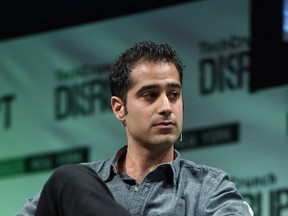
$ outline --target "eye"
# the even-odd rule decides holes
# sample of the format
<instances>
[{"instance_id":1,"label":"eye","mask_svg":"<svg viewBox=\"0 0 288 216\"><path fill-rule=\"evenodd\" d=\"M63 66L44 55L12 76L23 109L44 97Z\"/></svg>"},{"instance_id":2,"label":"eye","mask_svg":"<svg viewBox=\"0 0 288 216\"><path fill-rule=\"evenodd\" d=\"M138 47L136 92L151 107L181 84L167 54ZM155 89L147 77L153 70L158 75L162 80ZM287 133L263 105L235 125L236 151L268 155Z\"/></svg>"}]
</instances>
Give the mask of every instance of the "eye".
<instances>
[{"instance_id":1,"label":"eye","mask_svg":"<svg viewBox=\"0 0 288 216\"><path fill-rule=\"evenodd\" d=\"M179 98L181 94L179 91L173 91L171 92L170 92L168 97L171 99L175 99L174 100Z\"/></svg>"},{"instance_id":2,"label":"eye","mask_svg":"<svg viewBox=\"0 0 288 216\"><path fill-rule=\"evenodd\" d=\"M143 94L143 97L147 100L153 100L157 98L158 94L155 92L147 92Z\"/></svg>"}]
</instances>

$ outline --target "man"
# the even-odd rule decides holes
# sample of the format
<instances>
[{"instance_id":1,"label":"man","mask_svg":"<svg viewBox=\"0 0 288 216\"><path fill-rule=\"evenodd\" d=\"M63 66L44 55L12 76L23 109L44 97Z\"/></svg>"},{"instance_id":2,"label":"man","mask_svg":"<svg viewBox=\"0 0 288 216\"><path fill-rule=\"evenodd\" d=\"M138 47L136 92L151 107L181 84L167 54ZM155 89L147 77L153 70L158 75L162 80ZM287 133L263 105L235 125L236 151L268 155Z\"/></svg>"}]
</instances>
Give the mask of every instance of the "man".
<instances>
[{"instance_id":1,"label":"man","mask_svg":"<svg viewBox=\"0 0 288 216\"><path fill-rule=\"evenodd\" d=\"M112 66L110 77L111 107L117 119L123 123L127 136L127 144L116 153L114 157L108 160L78 165L69 165L58 168L45 185L40 196L35 197L27 202L24 207L18 215L154 215L195 215L199 216L212 215L218 216L229 215L252 215L250 208L244 201L242 197L228 177L226 173L216 168L196 164L191 161L180 158L180 154L174 149L174 144L180 136L182 130L183 112L182 78L183 66L177 52L166 43L159 44L149 41L145 41L136 44L121 54Z\"/></svg>"}]
</instances>

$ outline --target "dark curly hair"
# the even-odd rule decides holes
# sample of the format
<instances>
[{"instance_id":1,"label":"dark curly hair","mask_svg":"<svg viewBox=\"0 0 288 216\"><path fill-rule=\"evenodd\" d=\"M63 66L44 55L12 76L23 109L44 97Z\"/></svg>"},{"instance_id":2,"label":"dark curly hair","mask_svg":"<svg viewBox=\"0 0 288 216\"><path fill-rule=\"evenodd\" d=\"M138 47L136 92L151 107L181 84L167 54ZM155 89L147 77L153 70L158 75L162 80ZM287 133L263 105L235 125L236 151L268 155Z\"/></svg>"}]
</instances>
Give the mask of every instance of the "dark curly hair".
<instances>
[{"instance_id":1,"label":"dark curly hair","mask_svg":"<svg viewBox=\"0 0 288 216\"><path fill-rule=\"evenodd\" d=\"M158 44L154 42L150 41L143 41L133 45L133 46L122 53L111 66L111 71L110 75L109 80L110 89L112 96L117 96L126 104L127 93L132 84L131 83L130 74L133 68L141 61L149 61L154 62L165 61L174 64L179 73L180 83L182 84L183 71L184 67L180 58L178 55L178 52L165 42Z\"/></svg>"}]
</instances>

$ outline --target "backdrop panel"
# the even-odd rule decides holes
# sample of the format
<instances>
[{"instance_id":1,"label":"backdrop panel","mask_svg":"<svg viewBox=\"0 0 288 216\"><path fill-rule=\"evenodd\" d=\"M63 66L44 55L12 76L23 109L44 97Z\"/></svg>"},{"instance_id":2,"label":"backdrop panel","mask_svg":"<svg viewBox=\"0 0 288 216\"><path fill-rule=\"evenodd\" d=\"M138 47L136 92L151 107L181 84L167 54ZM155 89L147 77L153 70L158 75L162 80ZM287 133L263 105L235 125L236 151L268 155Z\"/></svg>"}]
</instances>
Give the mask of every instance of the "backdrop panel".
<instances>
[{"instance_id":1,"label":"backdrop panel","mask_svg":"<svg viewBox=\"0 0 288 216\"><path fill-rule=\"evenodd\" d=\"M223 169L229 173L258 216L278 216L288 215L288 174L285 167L287 161L288 85L251 94L249 90L249 0L210 0L183 4L175 6L74 27L0 42L0 190L2 195L0 199L0 215L11 215L21 208L26 198L33 196L38 192L54 168L65 163L77 163L83 161L92 161L109 158L120 147L126 143L124 129L121 123L117 121L110 109L109 91L107 83L109 67L119 53L136 42L142 40L166 41L179 50L185 65L183 89L185 102L183 140L175 145L183 157Z\"/></svg>"}]
</instances>

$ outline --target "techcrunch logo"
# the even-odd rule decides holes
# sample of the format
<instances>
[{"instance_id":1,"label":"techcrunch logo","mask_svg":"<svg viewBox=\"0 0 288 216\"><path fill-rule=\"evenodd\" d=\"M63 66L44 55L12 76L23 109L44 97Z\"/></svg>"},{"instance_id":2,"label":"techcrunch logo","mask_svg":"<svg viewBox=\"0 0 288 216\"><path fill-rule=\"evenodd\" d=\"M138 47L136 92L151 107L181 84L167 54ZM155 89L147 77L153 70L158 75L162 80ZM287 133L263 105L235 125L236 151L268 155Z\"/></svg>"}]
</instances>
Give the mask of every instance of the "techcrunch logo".
<instances>
[{"instance_id":1,"label":"techcrunch logo","mask_svg":"<svg viewBox=\"0 0 288 216\"><path fill-rule=\"evenodd\" d=\"M288 188L284 186L278 186L277 183L279 182L278 177L275 173L269 172L268 173L260 176L242 177L231 177L232 182L234 182L236 186L240 191L245 200L248 202L253 210L255 216L269 215L274 216L282 216L287 215L288 209ZM267 214L263 213L267 211Z\"/></svg>"},{"instance_id":2,"label":"techcrunch logo","mask_svg":"<svg viewBox=\"0 0 288 216\"><path fill-rule=\"evenodd\" d=\"M210 53L208 54L224 51L233 50L238 49L244 47L248 47L250 46L250 42L248 37L246 36L241 36L233 35L228 38L224 39L221 39L217 41L211 42L203 41L199 43L199 50L201 54L203 54Z\"/></svg>"},{"instance_id":3,"label":"techcrunch logo","mask_svg":"<svg viewBox=\"0 0 288 216\"><path fill-rule=\"evenodd\" d=\"M57 86L54 91L54 95L55 105L54 104L55 112L55 120L66 120L70 118L77 117L82 117L92 115L95 113L111 112L110 101L110 92L108 88L108 79L99 79L95 78L90 80L84 81L80 83L64 84Z\"/></svg>"},{"instance_id":4,"label":"techcrunch logo","mask_svg":"<svg viewBox=\"0 0 288 216\"><path fill-rule=\"evenodd\" d=\"M213 94L217 92L220 93L229 92L237 90L247 89L250 69L249 38L245 36L238 36L232 35L232 36L212 42L203 41L198 44L199 48L200 57L198 61L199 81L199 94L203 96L209 95Z\"/></svg>"},{"instance_id":5,"label":"techcrunch logo","mask_svg":"<svg viewBox=\"0 0 288 216\"><path fill-rule=\"evenodd\" d=\"M75 68L69 69L71 70L56 69L54 73L56 81L61 82L75 80L82 78L88 78L92 76L97 75L104 73L108 73L106 72L109 71L110 67L110 64L95 65L89 64L84 64L80 66Z\"/></svg>"},{"instance_id":6,"label":"techcrunch logo","mask_svg":"<svg viewBox=\"0 0 288 216\"><path fill-rule=\"evenodd\" d=\"M98 65L85 64L77 68L65 71L59 69L55 71L55 76L57 81L62 82L55 87L54 94L54 115L56 120L66 120L70 118L88 116L92 115L96 113L111 112L110 101L110 94L108 81L109 77L109 72L110 65L106 64ZM79 78L84 78L80 80Z\"/></svg>"},{"instance_id":7,"label":"techcrunch logo","mask_svg":"<svg viewBox=\"0 0 288 216\"><path fill-rule=\"evenodd\" d=\"M250 66L249 61L249 51L237 51L237 52L215 55L217 56L207 56L203 58L200 58L198 63L199 69L199 92L201 96L210 95L217 92L223 93L242 89L247 88L249 73Z\"/></svg>"}]
</instances>

